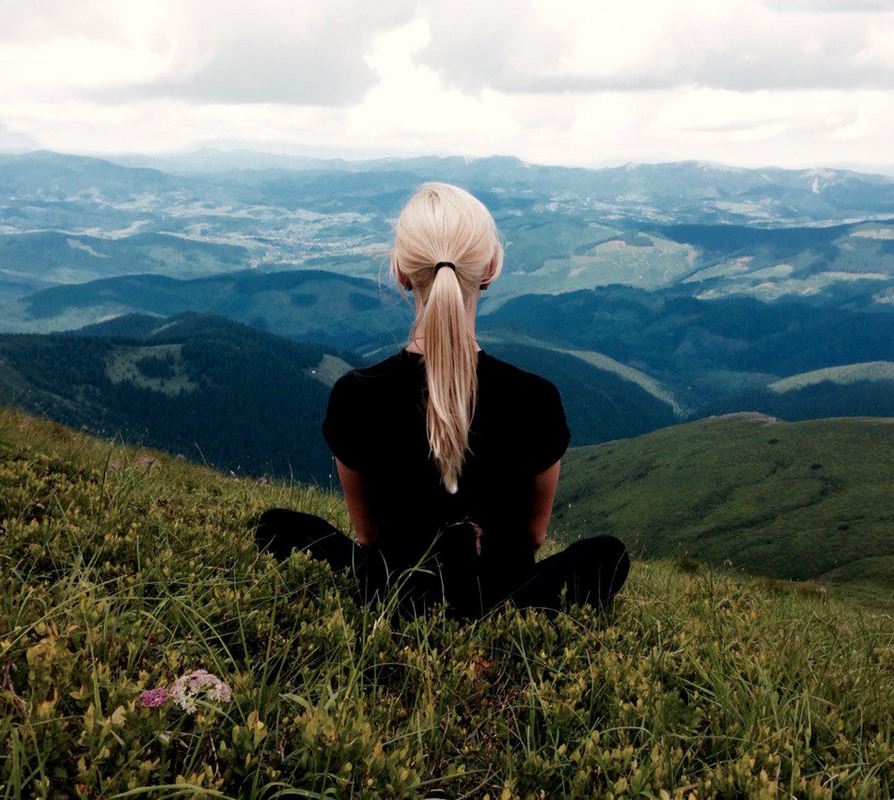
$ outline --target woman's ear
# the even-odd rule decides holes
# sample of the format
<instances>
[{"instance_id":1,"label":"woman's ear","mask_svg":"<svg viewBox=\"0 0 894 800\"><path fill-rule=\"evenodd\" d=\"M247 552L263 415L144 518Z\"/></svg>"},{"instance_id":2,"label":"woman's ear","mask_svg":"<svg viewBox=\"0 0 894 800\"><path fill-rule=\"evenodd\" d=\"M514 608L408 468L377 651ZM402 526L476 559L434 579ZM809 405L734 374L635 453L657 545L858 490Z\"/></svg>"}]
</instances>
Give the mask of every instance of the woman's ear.
<instances>
[{"instance_id":1,"label":"woman's ear","mask_svg":"<svg viewBox=\"0 0 894 800\"><path fill-rule=\"evenodd\" d=\"M412 292L412 285L407 277L397 268L397 279L401 287L408 292Z\"/></svg>"},{"instance_id":2,"label":"woman's ear","mask_svg":"<svg viewBox=\"0 0 894 800\"><path fill-rule=\"evenodd\" d=\"M483 280L479 287L480 291L486 291L496 272L497 260L497 255L495 254L488 265L485 271Z\"/></svg>"}]
</instances>

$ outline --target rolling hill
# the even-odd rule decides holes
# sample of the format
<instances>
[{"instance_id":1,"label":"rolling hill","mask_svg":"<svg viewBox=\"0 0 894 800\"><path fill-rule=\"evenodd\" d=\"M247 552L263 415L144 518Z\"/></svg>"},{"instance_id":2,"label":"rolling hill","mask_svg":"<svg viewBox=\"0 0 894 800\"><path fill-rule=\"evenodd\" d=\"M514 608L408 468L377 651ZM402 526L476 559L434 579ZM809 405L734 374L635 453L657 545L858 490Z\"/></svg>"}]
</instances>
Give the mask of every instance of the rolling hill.
<instances>
[{"instance_id":1,"label":"rolling hill","mask_svg":"<svg viewBox=\"0 0 894 800\"><path fill-rule=\"evenodd\" d=\"M890 387L879 381L847 386L811 387L783 393L767 388L769 384L819 370L852 370L868 362L894 361L894 314L783 301L768 303L742 296L700 301L677 290L647 291L620 285L555 295L526 295L495 306L484 298L477 326L482 340L492 346L517 349L505 356L529 369L543 372L571 395L591 397L613 395L630 416L641 412L642 421L616 429L617 415L604 403L596 410L584 410L579 427L588 443L640 433L687 417L756 409L788 420L843 415L886 415L891 413ZM180 281L160 275L136 275L46 289L7 305L7 327L23 333L71 329L131 313L167 316L188 311L217 314L287 338L318 342L378 358L402 346L411 320L411 306L390 290L371 281L319 270L244 271ZM628 396L634 383L661 403L634 409ZM604 371L604 388L598 388L594 369ZM605 410L608 426L593 420Z\"/></svg>"},{"instance_id":2,"label":"rolling hill","mask_svg":"<svg viewBox=\"0 0 894 800\"><path fill-rule=\"evenodd\" d=\"M174 277L189 278L243 269L249 263L249 250L244 246L217 243L158 233L140 233L118 238L76 235L55 231L43 231L11 235L0 235L0 263L7 280L17 276L49 285L79 283L101 278L137 273L161 274Z\"/></svg>"},{"instance_id":3,"label":"rolling hill","mask_svg":"<svg viewBox=\"0 0 894 800\"><path fill-rule=\"evenodd\" d=\"M318 270L268 272L243 270L236 272L189 280L180 280L160 275L132 275L46 289L9 305L6 328L12 332L46 332L75 329L121 315L136 313L164 316L186 312L217 314L289 338L326 343L344 349L364 348L373 343L402 341L411 319L411 308L396 294L371 281Z\"/></svg>"},{"instance_id":4,"label":"rolling hill","mask_svg":"<svg viewBox=\"0 0 894 800\"><path fill-rule=\"evenodd\" d=\"M246 470L309 476L329 480L330 460L318 429L324 413L328 386L361 356L343 356L329 345L295 343L216 316L189 313L167 318L134 313L64 334L0 336L0 400L11 401L60 421L110 433L121 432L126 438L170 450L200 455L217 464L237 464ZM532 345L495 342L486 345L489 353L552 379L561 391L574 443L582 445L635 435L675 422L674 407L633 380L569 354L555 353ZM401 344L392 343L376 353L374 360L394 352ZM255 436L252 427L260 418L264 434Z\"/></svg>"},{"instance_id":5,"label":"rolling hill","mask_svg":"<svg viewBox=\"0 0 894 800\"><path fill-rule=\"evenodd\" d=\"M79 428L170 451L229 470L253 474L275 474L330 485L332 470L330 454L320 432L331 383L356 357L319 345L295 343L219 317L188 314L168 319L134 318L116 321L80 335L0 335L0 400Z\"/></svg>"},{"instance_id":6,"label":"rolling hill","mask_svg":"<svg viewBox=\"0 0 894 800\"><path fill-rule=\"evenodd\" d=\"M625 539L632 551L647 557L689 556L718 566L726 563L753 573L800 580L808 579L872 585L882 593L894 590L894 506L891 489L894 484L894 418L829 419L789 424L760 414L734 414L671 427L633 439L573 450L566 456L550 534L564 541L593 533L611 533Z\"/></svg>"},{"instance_id":7,"label":"rolling hill","mask_svg":"<svg viewBox=\"0 0 894 800\"><path fill-rule=\"evenodd\" d=\"M526 336L554 349L594 351L647 374L667 388L683 407L692 409L738 391L765 386L770 382L804 372L850 364L894 360L894 314L851 310L789 301L768 303L742 296L703 301L675 290L647 292L620 285L557 295L533 295L515 298L482 317L481 328L495 335L504 329L515 338ZM750 410L746 405L732 410Z\"/></svg>"},{"instance_id":8,"label":"rolling hill","mask_svg":"<svg viewBox=\"0 0 894 800\"><path fill-rule=\"evenodd\" d=\"M676 420L674 407L630 379L607 369L601 368L576 355L524 344L483 340L488 353L518 366L546 377L559 387L572 437L572 445L589 444L633 436L673 424Z\"/></svg>"},{"instance_id":9,"label":"rolling hill","mask_svg":"<svg viewBox=\"0 0 894 800\"><path fill-rule=\"evenodd\" d=\"M824 368L794 375L761 386L730 394L704 405L691 414L692 418L731 413L743 409L749 409L790 421L846 416L894 417L894 363L887 361L877 361Z\"/></svg>"}]
</instances>

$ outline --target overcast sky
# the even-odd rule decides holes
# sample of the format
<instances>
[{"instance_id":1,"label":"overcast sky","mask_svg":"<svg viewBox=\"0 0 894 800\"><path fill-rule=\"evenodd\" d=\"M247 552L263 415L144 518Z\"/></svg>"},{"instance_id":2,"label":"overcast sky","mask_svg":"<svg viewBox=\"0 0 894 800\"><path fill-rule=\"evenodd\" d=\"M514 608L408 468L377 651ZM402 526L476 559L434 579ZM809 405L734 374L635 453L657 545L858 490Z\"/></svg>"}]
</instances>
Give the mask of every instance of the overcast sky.
<instances>
[{"instance_id":1,"label":"overcast sky","mask_svg":"<svg viewBox=\"0 0 894 800\"><path fill-rule=\"evenodd\" d=\"M323 0L0 0L0 150L43 148L69 152L163 152L209 145L348 158L415 154L514 155L530 162L598 166L627 162L697 159L747 166L852 166L894 173L894 0Z\"/></svg>"}]
</instances>

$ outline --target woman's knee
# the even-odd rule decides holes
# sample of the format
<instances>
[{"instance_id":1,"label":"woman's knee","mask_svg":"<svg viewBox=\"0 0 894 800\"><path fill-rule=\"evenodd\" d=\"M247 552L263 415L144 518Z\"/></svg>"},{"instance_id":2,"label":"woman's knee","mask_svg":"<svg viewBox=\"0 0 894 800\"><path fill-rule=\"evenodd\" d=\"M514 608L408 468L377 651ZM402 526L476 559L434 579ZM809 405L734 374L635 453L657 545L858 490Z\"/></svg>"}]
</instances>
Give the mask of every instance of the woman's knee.
<instances>
[{"instance_id":1,"label":"woman's knee","mask_svg":"<svg viewBox=\"0 0 894 800\"><path fill-rule=\"evenodd\" d=\"M293 548L304 549L318 541L339 533L330 523L318 516L285 508L271 508L262 513L253 526L254 539L259 550L266 550L280 558L287 558Z\"/></svg>"},{"instance_id":2,"label":"woman's knee","mask_svg":"<svg viewBox=\"0 0 894 800\"><path fill-rule=\"evenodd\" d=\"M624 584L628 575L630 566L630 558L624 543L616 537L609 535L600 535L577 541L568 547L565 552L566 562L570 565L575 587L585 586L601 604L607 603Z\"/></svg>"},{"instance_id":3,"label":"woman's knee","mask_svg":"<svg viewBox=\"0 0 894 800\"><path fill-rule=\"evenodd\" d=\"M588 537L574 542L567 547L565 552L576 558L580 557L588 561L596 559L600 562L617 564L623 562L629 563L629 555L625 545L619 538L609 534L602 534L596 536Z\"/></svg>"}]
</instances>

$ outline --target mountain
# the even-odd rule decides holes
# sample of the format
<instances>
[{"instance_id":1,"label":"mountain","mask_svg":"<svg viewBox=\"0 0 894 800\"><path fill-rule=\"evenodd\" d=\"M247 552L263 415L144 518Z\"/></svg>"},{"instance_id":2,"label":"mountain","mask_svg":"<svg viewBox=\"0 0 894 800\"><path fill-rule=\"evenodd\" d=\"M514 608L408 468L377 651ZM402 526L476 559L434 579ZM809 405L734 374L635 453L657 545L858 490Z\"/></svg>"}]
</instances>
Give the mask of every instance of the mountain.
<instances>
[{"instance_id":1,"label":"mountain","mask_svg":"<svg viewBox=\"0 0 894 800\"><path fill-rule=\"evenodd\" d=\"M644 432L692 415L744 410L764 410L790 420L805 416L761 404L753 391L763 392L769 383L807 372L894 359L894 314L792 301L762 302L754 298L736 297L700 300L675 289L651 292L618 285L556 295L529 295L495 305L483 297L477 329L483 342L506 349L507 359L544 373L586 405L603 392L596 411L583 407L578 426L590 443ZM411 322L411 306L396 294L370 281L318 270L268 272L250 270L191 280L177 280L162 276L138 275L45 289L5 306L7 327L26 333L76 328L131 312L164 316L190 311L218 314L282 336L357 351L376 359L402 346ZM850 388L839 395L842 402L821 404L809 415L889 413L873 399L849 409L844 396L858 396ZM881 383L858 390L865 399L885 391ZM630 400L639 385L648 408ZM605 424L594 422L604 409Z\"/></svg>"},{"instance_id":2,"label":"mountain","mask_svg":"<svg viewBox=\"0 0 894 800\"><path fill-rule=\"evenodd\" d=\"M559 351L579 362L516 354L553 372L574 397L597 397L591 367L644 389L643 405L625 400L632 387L620 383L606 390L597 408L627 408L628 414L607 411L603 426L585 409L577 420L588 441L642 432L692 414L762 408L791 417L829 413L888 412L882 384L798 390L781 397L765 387L803 373L894 359L894 179L842 171L745 170L692 162L594 170L542 167L512 159L412 158L358 162L281 159L267 155L203 153L190 171L187 157L150 166L127 166L100 159L39 152L18 156L0 154L0 331L26 334L71 330L135 313L164 317L189 311L217 314L282 336L370 354L399 347L410 324L411 308L382 279L394 215L421 180L434 178L465 184L491 207L506 241L506 266L500 280L481 298L479 331L492 342Z\"/></svg>"},{"instance_id":3,"label":"mountain","mask_svg":"<svg viewBox=\"0 0 894 800\"><path fill-rule=\"evenodd\" d=\"M894 586L894 540L892 533L891 487L894 483L894 418L830 419L789 424L761 414L738 414L670 427L632 439L572 450L565 458L550 534L564 541L589 533L611 533L623 539L634 552L646 557L687 556L720 566L729 561L735 569L782 578L827 580L833 582L866 582L889 592Z\"/></svg>"},{"instance_id":4,"label":"mountain","mask_svg":"<svg viewBox=\"0 0 894 800\"><path fill-rule=\"evenodd\" d=\"M879 361L862 364L849 364L837 367L831 367L794 375L762 386L724 396L699 408L692 414L693 418L724 414L744 409L749 409L790 421L845 416L894 417L894 362Z\"/></svg>"},{"instance_id":5,"label":"mountain","mask_svg":"<svg viewBox=\"0 0 894 800\"><path fill-rule=\"evenodd\" d=\"M73 329L125 314L138 313L165 316L191 311L221 315L266 331L291 338L325 343L346 349L403 341L411 319L410 307L395 292L387 291L374 282L318 270L267 272L243 270L238 272L188 280L179 280L159 275L132 275L46 289L7 305L7 329L23 332L47 332Z\"/></svg>"},{"instance_id":6,"label":"mountain","mask_svg":"<svg viewBox=\"0 0 894 800\"><path fill-rule=\"evenodd\" d=\"M328 449L317 431L324 414L329 385L351 364L359 364L360 356L342 354L330 346L294 343L216 316L189 313L167 318L143 314L129 314L63 334L0 336L0 401L11 402L68 424L82 425L169 450L199 454L217 464L238 464L247 471L307 475L319 480L329 475ZM583 445L635 435L675 422L674 407L626 374L589 363L576 355L556 353L527 344L487 341L487 352L551 379L560 389L575 444ZM395 351L400 345L392 342L366 361L377 360ZM262 420L263 433L251 433L252 420Z\"/></svg>"},{"instance_id":7,"label":"mountain","mask_svg":"<svg viewBox=\"0 0 894 800\"><path fill-rule=\"evenodd\" d=\"M768 228L734 225L680 225L657 227L654 232L698 255L692 269L679 279L697 296L706 299L735 295L748 295L763 300L782 298L802 299L816 304L867 307L889 306L894 299L891 283L894 272L894 220L821 227Z\"/></svg>"},{"instance_id":8,"label":"mountain","mask_svg":"<svg viewBox=\"0 0 894 800\"><path fill-rule=\"evenodd\" d=\"M764 301L793 298L817 304L891 311L894 298L894 223L876 222L816 228L762 229L735 225L637 226L630 221L608 225L574 213L531 209L497 218L507 241L506 269L486 298L492 308L524 293L557 294L618 283L652 291L673 288L705 300L748 295ZM101 236L54 230L0 234L0 302L14 300L45 287L140 273L159 274L185 279L252 268L263 272L313 268L376 281L381 277L390 234L384 218L373 213L364 220L354 209L315 213L312 220L298 223L284 210L273 220L249 217L232 220L223 215L208 221L196 216L178 232L118 231ZM362 202L355 185L353 194L329 187L328 203Z\"/></svg>"},{"instance_id":9,"label":"mountain","mask_svg":"<svg viewBox=\"0 0 894 800\"><path fill-rule=\"evenodd\" d=\"M420 180L439 180L472 186L503 186L515 194L547 195L560 203L581 199L591 208L613 214L623 207L625 218L673 222L709 219L713 222L749 221L758 223L785 222L789 224L864 218L880 215L894 216L894 177L820 168L795 170L775 168L748 169L707 162L631 163L616 167L593 169L528 164L514 157L497 156L480 158L444 157L387 158L359 161L336 159L314 159L248 151L216 151L207 149L172 157L109 156L120 164L154 168L180 174L223 174L240 171L263 172L352 172L365 173L404 172Z\"/></svg>"},{"instance_id":10,"label":"mountain","mask_svg":"<svg viewBox=\"0 0 894 800\"><path fill-rule=\"evenodd\" d=\"M238 154L219 157L219 169L174 174L95 159L42 152L0 158L0 304L46 285L40 282L77 283L103 276L150 272L182 278L255 267L273 270L310 268L369 278L378 276L390 242L393 219L404 202L422 180L444 180L466 186L490 207L505 237L507 257L504 277L491 289L492 304L527 293L559 293L617 283L653 290L683 284L690 294L707 297L747 294L763 299L806 297L820 303L890 304L894 295L894 178L839 171L744 170L691 162L590 170L529 165L515 159L414 158L356 162L282 159Z\"/></svg>"},{"instance_id":11,"label":"mountain","mask_svg":"<svg viewBox=\"0 0 894 800\"><path fill-rule=\"evenodd\" d=\"M510 300L482 318L481 329L495 333L505 330L513 337L527 336L550 348L595 351L647 374L668 388L682 406L692 409L723 396L811 370L876 361L894 360L894 315L786 301L767 303L742 296L703 301L683 293L678 289L650 292L619 286L556 295L531 295Z\"/></svg>"},{"instance_id":12,"label":"mountain","mask_svg":"<svg viewBox=\"0 0 894 800\"><path fill-rule=\"evenodd\" d=\"M187 314L169 319L123 318L75 335L0 335L0 402L17 406L73 426L179 453L224 469L255 474L271 473L329 485L332 473L331 458L320 431L331 384L357 357L322 346L292 342L219 317Z\"/></svg>"},{"instance_id":13,"label":"mountain","mask_svg":"<svg viewBox=\"0 0 894 800\"><path fill-rule=\"evenodd\" d=\"M13 276L42 282L47 285L79 283L103 277L114 277L135 273L149 273L188 278L242 269L249 263L249 250L242 246L195 240L161 233L138 233L130 236L115 238L75 235L54 231L43 231L13 235L0 235L0 258L7 281Z\"/></svg>"}]
</instances>

